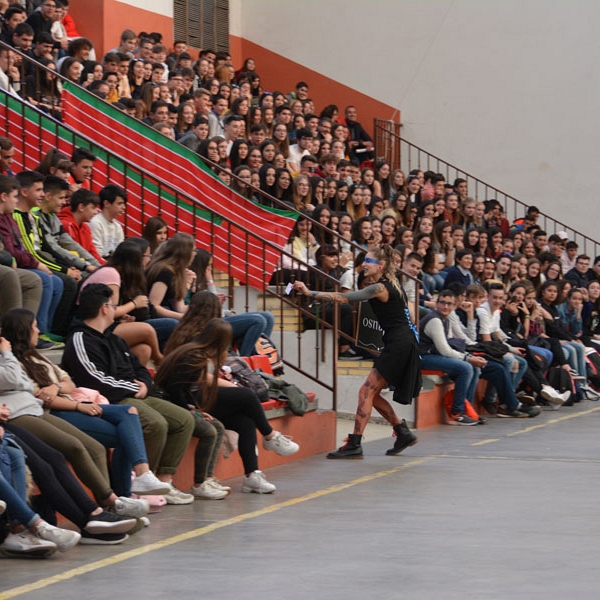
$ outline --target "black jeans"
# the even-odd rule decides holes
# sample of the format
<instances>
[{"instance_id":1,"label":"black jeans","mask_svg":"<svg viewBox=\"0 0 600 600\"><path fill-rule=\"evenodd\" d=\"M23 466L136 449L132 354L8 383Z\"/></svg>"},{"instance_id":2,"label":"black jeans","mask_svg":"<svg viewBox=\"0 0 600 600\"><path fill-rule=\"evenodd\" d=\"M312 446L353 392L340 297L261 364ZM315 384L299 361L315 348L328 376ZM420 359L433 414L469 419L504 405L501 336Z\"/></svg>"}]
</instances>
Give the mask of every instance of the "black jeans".
<instances>
[{"instance_id":1,"label":"black jeans","mask_svg":"<svg viewBox=\"0 0 600 600\"><path fill-rule=\"evenodd\" d=\"M245 473L249 474L258 469L258 463L255 449L257 440L256 429L264 436L269 435L273 430L268 421L262 406L255 393L248 388L238 387L219 387L214 405L207 411L222 423L226 429L236 431L239 435L238 448L244 467Z\"/></svg>"}]
</instances>

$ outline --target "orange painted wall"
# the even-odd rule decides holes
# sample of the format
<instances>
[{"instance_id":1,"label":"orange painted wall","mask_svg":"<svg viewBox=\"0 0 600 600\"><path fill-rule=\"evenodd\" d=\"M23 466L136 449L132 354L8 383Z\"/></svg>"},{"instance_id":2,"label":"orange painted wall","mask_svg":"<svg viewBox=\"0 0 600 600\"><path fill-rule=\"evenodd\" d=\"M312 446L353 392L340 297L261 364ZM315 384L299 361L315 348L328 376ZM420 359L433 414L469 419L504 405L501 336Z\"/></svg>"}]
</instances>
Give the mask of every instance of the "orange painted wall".
<instances>
[{"instance_id":1,"label":"orange painted wall","mask_svg":"<svg viewBox=\"0 0 600 600\"><path fill-rule=\"evenodd\" d=\"M138 33L142 31L163 33L163 43L170 49L173 42L173 19L113 0L87 0L78 2L74 1L70 2L70 12L76 23L80 34L91 39L95 43L97 59L101 59L104 53L118 45L121 32L125 29L131 29Z\"/></svg>"},{"instance_id":2,"label":"orange painted wall","mask_svg":"<svg viewBox=\"0 0 600 600\"><path fill-rule=\"evenodd\" d=\"M395 121L400 121L399 109L378 101L341 83L335 81L315 71L257 44L236 36L230 36L230 50L234 66L239 69L246 57L253 57L256 62L256 70L260 75L263 88L268 91L281 91L286 94L294 90L297 81L304 81L308 83L310 88L310 96L314 101L317 114L328 104L336 104L342 116L345 105L356 105L358 112L358 119L368 132L372 134L374 118L391 119Z\"/></svg>"}]
</instances>

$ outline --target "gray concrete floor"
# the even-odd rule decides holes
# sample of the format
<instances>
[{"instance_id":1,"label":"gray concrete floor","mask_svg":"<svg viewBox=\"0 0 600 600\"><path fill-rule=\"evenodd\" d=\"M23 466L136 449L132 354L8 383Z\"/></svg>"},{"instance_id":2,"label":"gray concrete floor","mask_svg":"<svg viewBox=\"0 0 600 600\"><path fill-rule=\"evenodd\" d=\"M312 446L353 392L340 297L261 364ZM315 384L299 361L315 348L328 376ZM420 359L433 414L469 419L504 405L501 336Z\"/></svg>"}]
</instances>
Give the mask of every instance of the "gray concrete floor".
<instances>
[{"instance_id":1,"label":"gray concrete floor","mask_svg":"<svg viewBox=\"0 0 600 600\"><path fill-rule=\"evenodd\" d=\"M216 502L196 501L192 507L169 507L152 518L152 525L119 547L81 547L43 561L0 559L0 598L83 600L130 598L196 597L200 598L368 600L373 598L448 599L598 599L600 582L597 566L600 547L598 509L600 493L599 454L600 404L585 403L524 420L490 419L486 426L468 427L439 426L419 432L419 443L397 457L383 456L391 441L388 427L372 426L367 436L364 461L328 461L321 456L271 469L266 476L279 487L272 496L240 494L240 479L232 480L234 491L227 500ZM340 422L340 436L350 431L348 421Z\"/></svg>"}]
</instances>

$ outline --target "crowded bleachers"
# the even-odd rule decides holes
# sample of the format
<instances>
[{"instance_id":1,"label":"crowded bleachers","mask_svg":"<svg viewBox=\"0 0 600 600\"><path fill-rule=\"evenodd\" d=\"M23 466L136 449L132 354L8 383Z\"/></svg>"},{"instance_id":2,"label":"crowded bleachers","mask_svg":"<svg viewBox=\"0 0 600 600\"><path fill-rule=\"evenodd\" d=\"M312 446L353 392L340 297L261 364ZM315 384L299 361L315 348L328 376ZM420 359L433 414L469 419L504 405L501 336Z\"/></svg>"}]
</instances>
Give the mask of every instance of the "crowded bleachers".
<instances>
[{"instance_id":1,"label":"crowded bleachers","mask_svg":"<svg viewBox=\"0 0 600 600\"><path fill-rule=\"evenodd\" d=\"M521 219L509 222L499 201L471 198L467 180L418 169L405 173L378 156L356 106L316 106L310 97L310 82L299 81L292 91L263 90L259 65L250 57L236 70L228 53L191 49L181 40L166 48L159 33L123 31L116 47L95 61L94 41L74 34L66 0L47 0L31 15L15 4L5 11L1 40L27 55L28 60L0 45L0 89L17 96L59 122L66 119L60 91L66 86L54 72L198 155L216 178L256 206L279 209L296 221L276 267L264 281L277 289L299 280L317 290L351 292L363 287L362 264L369 253L390 244L420 332L424 371L436 379L437 393L425 392L419 402L444 403L422 412L424 425L437 423L439 418L456 425L484 425L486 415L526 419L589 398L597 401L596 351L600 345L600 257L585 256L565 231L549 232L538 227L539 209L531 205ZM308 425L290 419L284 403L270 400L261 405L253 389L230 380L226 356L236 350L254 368L261 363L252 356L260 336L271 337L276 319L270 310L230 313L221 309L226 297L214 282L213 257L193 235L175 230L157 214L144 218L141 238L122 226L128 207L127 191L112 181L94 189L94 152L77 146L67 155L52 147L34 171L15 164L12 140L0 137L0 313L2 324L0 374L1 434L26 430L65 456L48 455L64 483L64 456L98 503L81 502L81 513L74 520L87 543L119 543L145 523L149 495L160 495L170 504L187 504L198 498L224 500L232 489L216 478L244 471L243 492L272 493L275 487L258 467L256 429L261 433L263 449L283 458L308 452L289 437ZM0 470L0 497L21 522L0 544L0 551L14 555L65 549L79 540L51 529L12 498L5 472ZM303 298L300 332L320 327L319 322L339 326L338 357L341 361L369 361L373 354L355 343L356 307L342 303L338 323L332 304L316 305ZM224 440L238 451L241 463L225 468L218 461ZM280 329L297 329L298 321L279 313ZM125 422L131 433L126 444L116 430ZM47 351L59 351L60 368L48 359ZM308 394L309 411L316 406L315 394ZM556 368L568 383L549 375ZM7 461L24 460L16 450ZM109 465L104 448L113 449Z\"/></svg>"}]
</instances>

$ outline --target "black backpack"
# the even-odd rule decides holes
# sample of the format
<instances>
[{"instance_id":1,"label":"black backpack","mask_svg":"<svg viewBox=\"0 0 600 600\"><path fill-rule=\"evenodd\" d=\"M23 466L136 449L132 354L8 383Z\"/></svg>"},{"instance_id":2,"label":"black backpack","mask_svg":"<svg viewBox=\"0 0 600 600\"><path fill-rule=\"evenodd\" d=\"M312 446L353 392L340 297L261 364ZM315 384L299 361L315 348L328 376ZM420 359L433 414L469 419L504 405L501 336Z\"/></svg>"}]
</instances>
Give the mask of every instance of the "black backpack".
<instances>
[{"instance_id":1,"label":"black backpack","mask_svg":"<svg viewBox=\"0 0 600 600\"><path fill-rule=\"evenodd\" d=\"M561 393L566 391L570 391L571 395L568 400L563 404L568 405L572 405L576 398L576 390L574 382L569 372L558 366L549 368L546 377L550 386L556 389Z\"/></svg>"}]
</instances>

